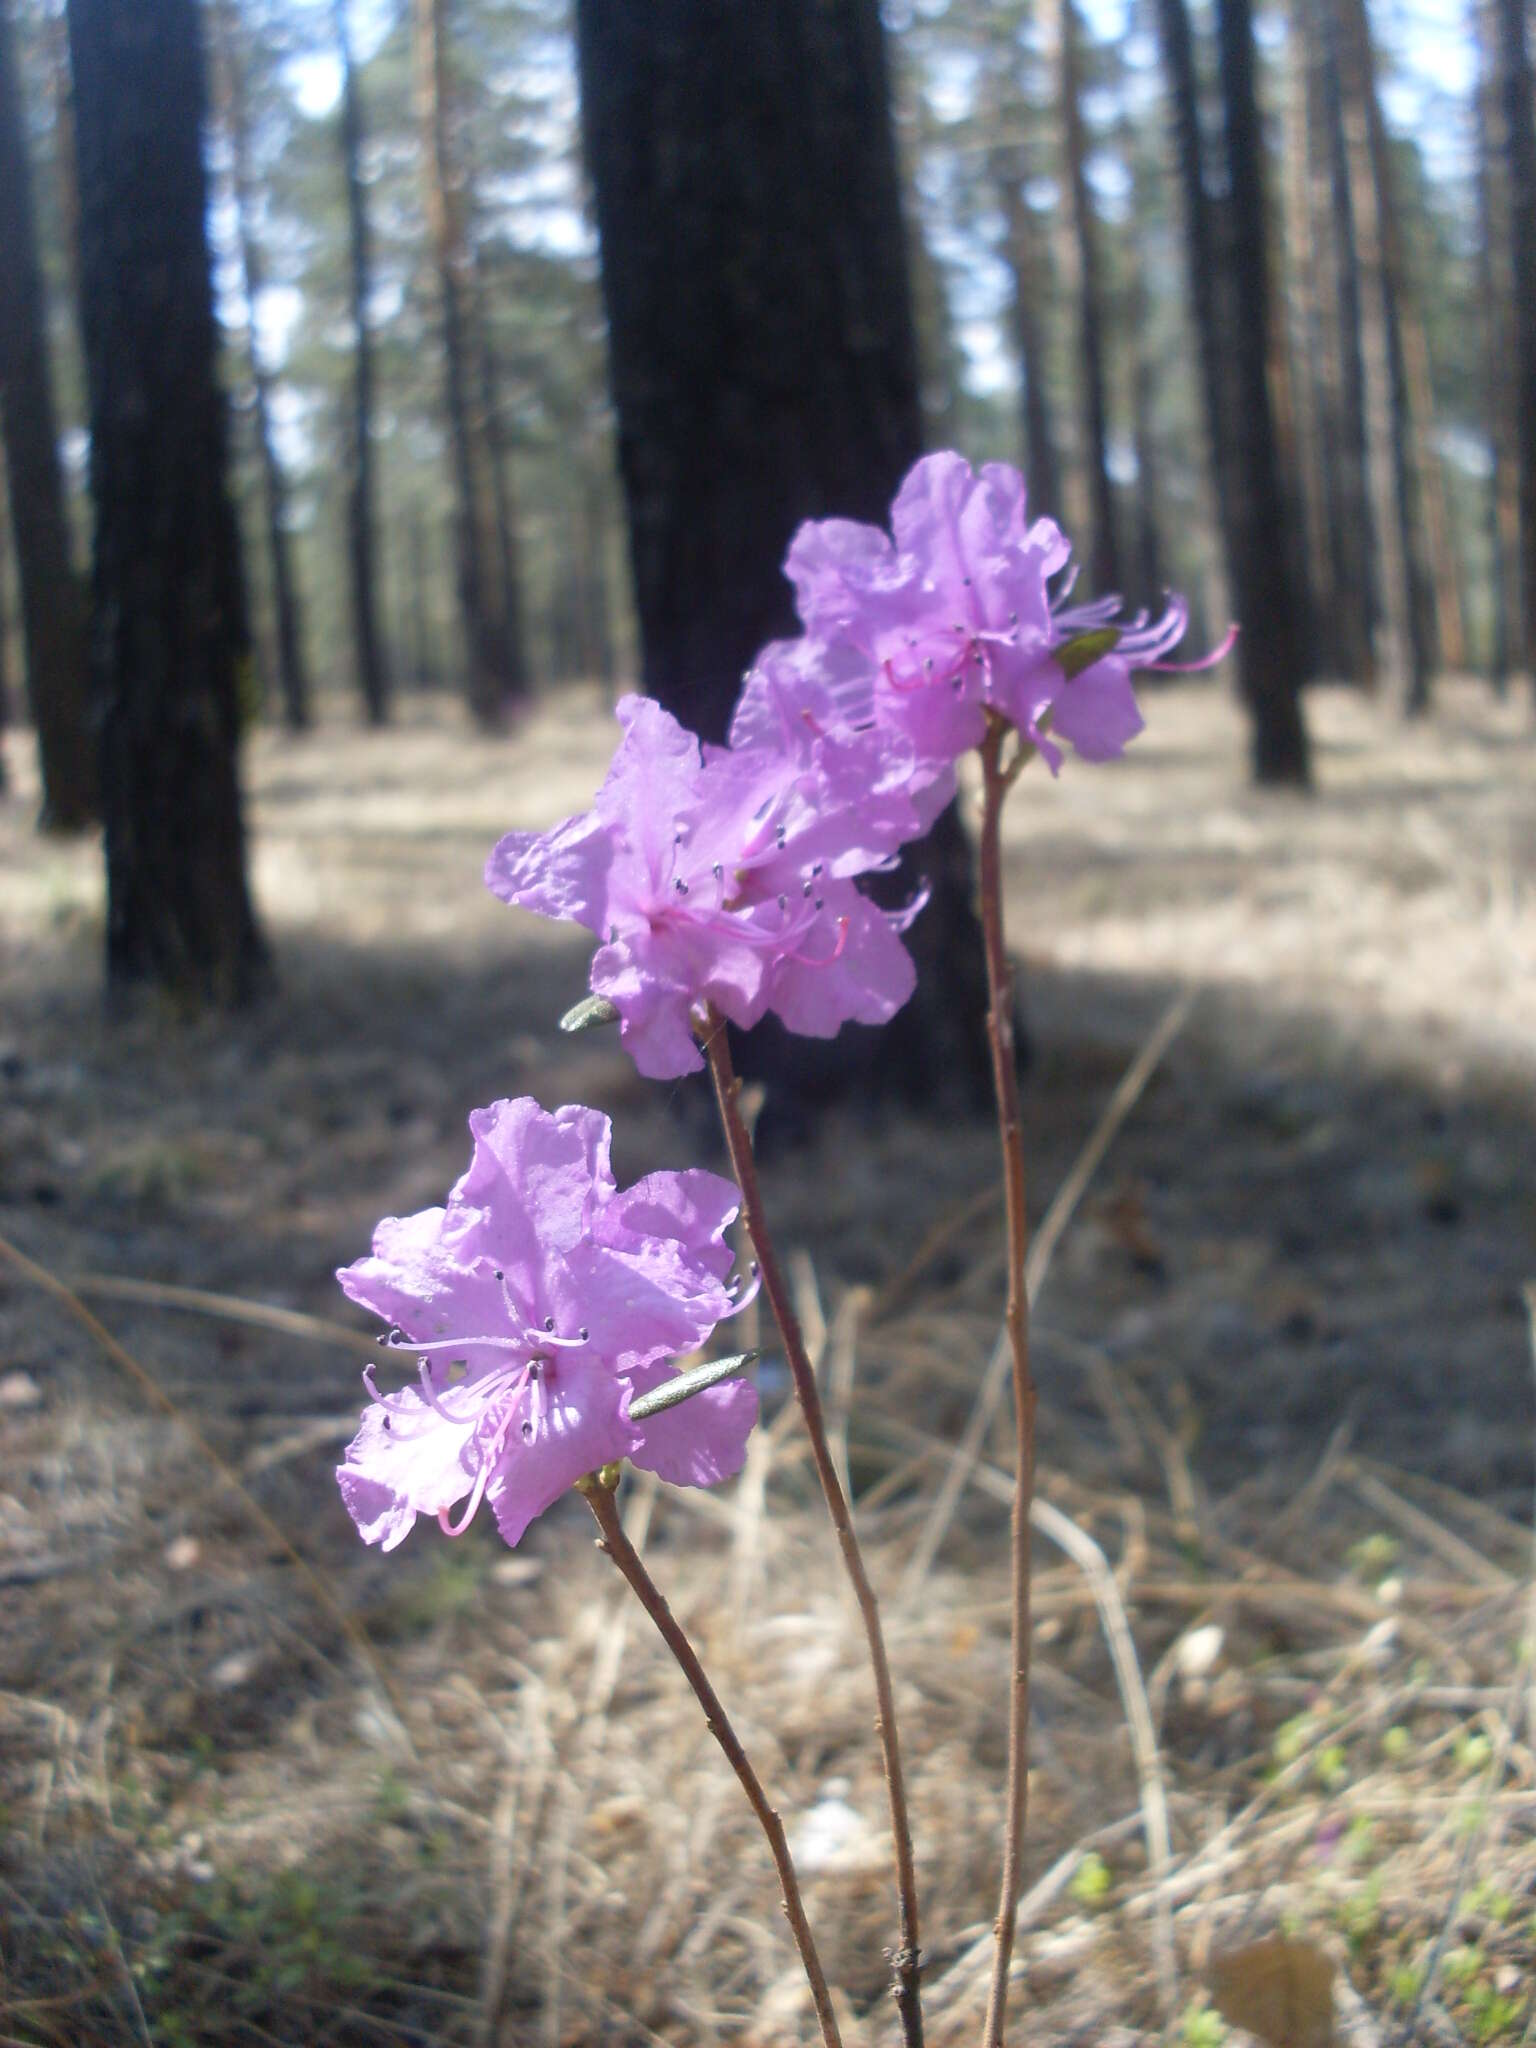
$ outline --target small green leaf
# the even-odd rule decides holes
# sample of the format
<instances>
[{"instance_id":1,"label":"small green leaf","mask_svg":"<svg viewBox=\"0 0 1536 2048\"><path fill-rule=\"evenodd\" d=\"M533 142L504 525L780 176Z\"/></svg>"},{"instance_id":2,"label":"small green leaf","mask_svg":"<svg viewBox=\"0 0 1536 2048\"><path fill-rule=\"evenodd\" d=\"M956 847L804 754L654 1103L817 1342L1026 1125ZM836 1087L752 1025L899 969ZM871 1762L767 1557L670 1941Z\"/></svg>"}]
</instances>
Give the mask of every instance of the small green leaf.
<instances>
[{"instance_id":1,"label":"small green leaf","mask_svg":"<svg viewBox=\"0 0 1536 2048\"><path fill-rule=\"evenodd\" d=\"M1118 628L1104 627L1074 637L1053 650L1053 658L1069 681L1080 675L1095 663L1113 651L1121 637Z\"/></svg>"},{"instance_id":2,"label":"small green leaf","mask_svg":"<svg viewBox=\"0 0 1536 2048\"><path fill-rule=\"evenodd\" d=\"M559 1027L563 1032L571 1034L617 1022L620 1014L616 1006L605 996L589 995L574 1005L561 1017Z\"/></svg>"},{"instance_id":3,"label":"small green leaf","mask_svg":"<svg viewBox=\"0 0 1536 2048\"><path fill-rule=\"evenodd\" d=\"M761 1355L757 1350L706 1363L679 1374L631 1402L629 1413L632 1420L645 1420L688 1399L694 1395L728 1379L737 1377Z\"/></svg>"}]
</instances>

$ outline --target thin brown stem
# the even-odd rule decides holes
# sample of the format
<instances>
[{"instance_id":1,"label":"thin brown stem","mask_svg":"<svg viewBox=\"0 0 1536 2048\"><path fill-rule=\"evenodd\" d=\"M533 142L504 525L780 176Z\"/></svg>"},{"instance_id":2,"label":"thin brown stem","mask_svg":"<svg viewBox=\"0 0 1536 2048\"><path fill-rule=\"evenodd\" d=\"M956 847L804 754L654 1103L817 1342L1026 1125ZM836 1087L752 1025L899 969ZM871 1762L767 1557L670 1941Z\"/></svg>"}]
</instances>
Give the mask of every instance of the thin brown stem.
<instances>
[{"instance_id":1,"label":"thin brown stem","mask_svg":"<svg viewBox=\"0 0 1536 2048\"><path fill-rule=\"evenodd\" d=\"M983 2041L985 2048L1002 2048L1027 1819L1031 1624L1031 1506L1034 1490L1036 1393L1030 1366L1026 1268L1028 1229L1022 1132L1013 1033L1013 986L1005 950L1000 837L1002 804L1020 763L1002 764L1002 750L1009 726L991 713L981 751L984 803L979 847L980 907L989 989L988 1027L1004 1169L1008 1284L1005 1325L1012 1357L1016 1439L1016 1474L1011 1516L1011 1668L1004 1846L993 1967Z\"/></svg>"},{"instance_id":2,"label":"thin brown stem","mask_svg":"<svg viewBox=\"0 0 1536 2048\"><path fill-rule=\"evenodd\" d=\"M830 1449L820 1395L787 1284L769 1235L751 1140L739 1103L740 1083L734 1073L724 1021L711 1008L701 1031L701 1042L714 1086L735 1177L742 1196L743 1212L790 1369L817 1473L864 1626L875 1683L879 1735L889 1798L898 1888L900 1944L891 1957L894 1994L907 2048L923 2048L916 1875L891 1677L877 1602L866 1571L849 1508Z\"/></svg>"},{"instance_id":3,"label":"thin brown stem","mask_svg":"<svg viewBox=\"0 0 1536 2048\"><path fill-rule=\"evenodd\" d=\"M684 1673L703 1710L707 1726L732 1767L768 1841L783 1892L783 1905L806 1973L826 2048L842 2048L830 1994L804 1906L781 1818L772 1805L694 1649L624 1531L606 1471L582 1483L581 1489L602 1533L598 1547L608 1555L636 1595Z\"/></svg>"}]
</instances>

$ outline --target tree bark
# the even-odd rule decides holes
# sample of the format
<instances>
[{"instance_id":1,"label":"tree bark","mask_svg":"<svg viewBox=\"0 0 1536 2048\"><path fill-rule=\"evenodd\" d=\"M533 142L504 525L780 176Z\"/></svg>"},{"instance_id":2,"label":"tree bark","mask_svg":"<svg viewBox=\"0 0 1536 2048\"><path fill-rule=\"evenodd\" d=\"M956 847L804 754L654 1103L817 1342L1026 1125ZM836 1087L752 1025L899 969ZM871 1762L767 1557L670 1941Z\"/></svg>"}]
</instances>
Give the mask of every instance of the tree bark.
<instances>
[{"instance_id":1,"label":"tree bark","mask_svg":"<svg viewBox=\"0 0 1536 2048\"><path fill-rule=\"evenodd\" d=\"M29 712L36 732L43 797L41 825L60 832L83 831L98 815L96 737L89 688L83 593L71 562L46 334L43 284L36 245L30 169L12 39L9 0L0 0L0 341L0 433L3 437L20 596Z\"/></svg>"},{"instance_id":2,"label":"tree bark","mask_svg":"<svg viewBox=\"0 0 1536 2048\"><path fill-rule=\"evenodd\" d=\"M234 514L226 489L226 417L217 377L201 136L205 105L202 41L197 0L69 0L68 17L76 99L84 326L95 516L93 658L103 706L102 789L108 889L107 968L110 988L155 984L185 1002L239 1003L255 992L263 955L248 892L238 772L238 672L244 651L243 594Z\"/></svg>"},{"instance_id":3,"label":"tree bark","mask_svg":"<svg viewBox=\"0 0 1536 2048\"><path fill-rule=\"evenodd\" d=\"M7 584L9 545L9 520L4 479L0 475L0 795L9 792L9 778L3 737L13 722L11 675L11 655L9 621L9 595Z\"/></svg>"},{"instance_id":4,"label":"tree bark","mask_svg":"<svg viewBox=\"0 0 1536 2048\"><path fill-rule=\"evenodd\" d=\"M350 271L350 309L354 338L352 402L349 431L345 441L348 563L356 679L369 724L382 727L389 719L391 686L379 616L376 486L372 441L374 401L374 349L368 314L373 286L371 225L360 163L364 144L364 116L349 32L346 0L332 0L333 31L341 64L341 142L348 208Z\"/></svg>"},{"instance_id":5,"label":"tree bark","mask_svg":"<svg viewBox=\"0 0 1536 2048\"><path fill-rule=\"evenodd\" d=\"M1325 476L1327 460L1323 382L1327 352L1317 302L1319 268L1313 213L1312 51L1305 30L1303 0L1293 0L1287 16L1283 173L1286 345L1293 372L1291 379L1302 532L1312 645L1308 667L1314 673L1339 675L1344 669L1340 646L1341 606Z\"/></svg>"},{"instance_id":6,"label":"tree bark","mask_svg":"<svg viewBox=\"0 0 1536 2048\"><path fill-rule=\"evenodd\" d=\"M1121 590L1114 493L1108 465L1108 409L1103 338L1103 304L1097 222L1086 177L1087 137L1082 115L1081 30L1074 0L1056 0L1057 50L1066 211L1068 230L1062 245L1071 265L1063 286L1078 308L1083 448L1090 507L1090 543L1082 552L1096 596Z\"/></svg>"},{"instance_id":7,"label":"tree bark","mask_svg":"<svg viewBox=\"0 0 1536 2048\"><path fill-rule=\"evenodd\" d=\"M1536 690L1536 116L1533 112L1533 69L1523 0L1496 0L1508 178L1515 347L1513 377L1521 587L1521 626L1519 643L1527 676Z\"/></svg>"},{"instance_id":8,"label":"tree bark","mask_svg":"<svg viewBox=\"0 0 1536 2048\"><path fill-rule=\"evenodd\" d=\"M1218 43L1232 231L1227 257L1231 296L1231 401L1225 423L1230 431L1231 459L1227 508L1232 546L1232 580L1241 626L1240 671L1252 718L1252 764L1259 784L1307 786L1310 779L1309 749L1301 709L1302 649L1284 539L1287 513L1274 428L1267 360L1270 335L1267 236L1261 127L1255 88L1251 0L1218 0Z\"/></svg>"},{"instance_id":9,"label":"tree bark","mask_svg":"<svg viewBox=\"0 0 1536 2048\"><path fill-rule=\"evenodd\" d=\"M994 159L993 180L1005 223L1003 254L1011 275L1011 312L1020 370L1025 461L1030 514L1060 518L1062 512L1060 463L1047 373L1045 337L1039 314L1049 302L1047 249L1023 192L1022 164L1015 152L999 152Z\"/></svg>"},{"instance_id":10,"label":"tree bark","mask_svg":"<svg viewBox=\"0 0 1536 2048\"><path fill-rule=\"evenodd\" d=\"M876 0L782 0L775 6L718 6L710 0L579 0L576 15L584 142L600 230L613 383L646 688L706 739L723 736L743 672L765 642L796 630L781 558L799 521L833 515L885 524L894 490L923 445L917 367L882 33ZM934 894L910 935L920 972L918 997L880 1034L848 1027L832 1047L795 1039L769 1055L802 1095L825 1083L901 1087L932 1100L954 1084L975 1104L988 1099L984 968L965 838L952 811L904 871L927 874Z\"/></svg>"},{"instance_id":11,"label":"tree bark","mask_svg":"<svg viewBox=\"0 0 1536 2048\"><path fill-rule=\"evenodd\" d=\"M299 599L294 579L287 526L287 483L275 446L272 424L273 379L264 362L257 332L256 305L266 283L264 259L254 228L255 198L240 26L231 0L220 0L214 15L216 29L223 110L231 144L232 178L247 316L247 346L253 387L256 436L263 483L263 499L276 631L278 681L287 728L298 733L311 723L310 692L304 654Z\"/></svg>"},{"instance_id":12,"label":"tree bark","mask_svg":"<svg viewBox=\"0 0 1536 2048\"><path fill-rule=\"evenodd\" d=\"M468 659L470 711L487 732L502 728L510 705L527 691L520 644L509 630L508 592L503 583L497 527L495 461L484 404L474 394L478 366L483 402L485 357L476 331L473 265L466 232L464 181L454 158L449 129L445 0L412 0L418 118L421 130L425 202L439 289L450 474L455 506L456 581Z\"/></svg>"},{"instance_id":13,"label":"tree bark","mask_svg":"<svg viewBox=\"0 0 1536 2048\"><path fill-rule=\"evenodd\" d=\"M1382 601L1378 668L1391 677L1404 712L1418 713L1429 703L1432 657L1432 599L1425 570L1417 510L1407 389L1392 256L1383 204L1385 190L1375 138L1379 129L1369 25L1359 0L1339 0L1337 47L1352 212L1362 278L1361 325L1370 480L1381 567Z\"/></svg>"},{"instance_id":14,"label":"tree bark","mask_svg":"<svg viewBox=\"0 0 1536 2048\"><path fill-rule=\"evenodd\" d=\"M1491 460L1486 505L1489 564L1490 623L1486 658L1489 677L1499 695L1506 695L1511 669L1515 665L1521 602L1518 470L1511 369L1515 358L1514 325L1507 251L1508 215L1497 29L1490 0L1469 0L1469 24L1478 59L1475 107L1478 220L1477 287L1482 310L1485 419Z\"/></svg>"}]
</instances>

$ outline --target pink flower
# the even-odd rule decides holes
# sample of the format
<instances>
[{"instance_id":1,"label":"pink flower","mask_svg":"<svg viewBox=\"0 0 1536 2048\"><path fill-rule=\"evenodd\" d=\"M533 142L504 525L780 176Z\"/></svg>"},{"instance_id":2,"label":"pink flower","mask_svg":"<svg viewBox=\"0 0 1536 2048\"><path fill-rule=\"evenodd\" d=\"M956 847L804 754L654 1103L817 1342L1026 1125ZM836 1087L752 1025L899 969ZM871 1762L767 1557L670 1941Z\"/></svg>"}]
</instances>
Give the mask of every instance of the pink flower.
<instances>
[{"instance_id":1,"label":"pink flower","mask_svg":"<svg viewBox=\"0 0 1536 2048\"><path fill-rule=\"evenodd\" d=\"M772 1009L792 1030L829 1037L848 1019L884 1023L911 994L915 971L898 935L916 911L884 913L857 891L852 876L891 864L901 843L925 830L949 793L932 776L919 776L912 748L900 735L819 731L798 716L784 743L705 749L655 702L629 695L616 708L625 733L592 810L542 834L513 832L496 846L486 867L486 884L506 902L585 925L603 941L592 963L590 987L617 1005L623 1039L643 1074L666 1079L702 1066L692 1024L706 1003L745 1028Z\"/></svg>"},{"instance_id":2,"label":"pink flower","mask_svg":"<svg viewBox=\"0 0 1536 2048\"><path fill-rule=\"evenodd\" d=\"M446 1534L460 1535L486 1499L508 1544L579 1478L624 1456L676 1484L711 1485L739 1470L757 1410L756 1392L747 1381L727 1381L639 1424L629 1419L629 1401L669 1377L668 1360L697 1346L736 1305L724 1232L740 1205L735 1186L709 1172L657 1173L619 1193L609 1167L609 1119L589 1109L569 1106L550 1113L524 1097L472 1113L473 1160L443 1206L378 1224L371 1255L337 1273L344 1292L391 1323L383 1348L414 1362L416 1377L394 1392L380 1392L372 1365L363 1375L372 1399L337 1475L344 1501L365 1540L391 1550L407 1536L418 1514L435 1515Z\"/></svg>"},{"instance_id":3,"label":"pink flower","mask_svg":"<svg viewBox=\"0 0 1536 2048\"><path fill-rule=\"evenodd\" d=\"M1068 612L1051 596L1050 585L1070 564L1070 546L1053 520L1027 521L1024 478L1005 464L986 465L978 474L956 453L926 456L909 472L892 507L892 534L844 519L805 523L793 538L786 563L810 646L792 658L772 648L747 683L732 734L738 740L798 712L825 716L827 705L852 729L890 728L907 736L919 757L949 762L980 742L987 707L1003 714L1058 769L1062 753L1046 732L1069 741L1087 759L1117 755L1143 726L1130 685L1131 670L1158 661L1183 635L1187 613L1176 599L1161 619L1118 622L1115 598ZM1086 632L1110 629L1116 637L1090 666L1073 675L1058 657L1066 644Z\"/></svg>"}]
</instances>

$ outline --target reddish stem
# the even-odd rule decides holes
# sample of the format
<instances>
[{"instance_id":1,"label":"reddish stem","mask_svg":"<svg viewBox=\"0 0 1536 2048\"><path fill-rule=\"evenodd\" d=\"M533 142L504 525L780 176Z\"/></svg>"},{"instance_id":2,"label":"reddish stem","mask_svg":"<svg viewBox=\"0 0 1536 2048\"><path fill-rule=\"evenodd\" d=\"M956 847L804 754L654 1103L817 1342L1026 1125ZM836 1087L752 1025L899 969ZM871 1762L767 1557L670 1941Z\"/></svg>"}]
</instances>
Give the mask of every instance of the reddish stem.
<instances>
[{"instance_id":1,"label":"reddish stem","mask_svg":"<svg viewBox=\"0 0 1536 2048\"><path fill-rule=\"evenodd\" d=\"M1029 1359L1028 1299L1025 1278L1028 1232L1022 1129L1013 1034L1013 985L1005 950L1000 838L1002 804L1020 763L1002 764L1002 750L1009 726L991 712L981 752L984 804L979 846L980 906L989 990L988 1030L1002 1150L1005 1192L1008 1287L1005 1322L1012 1357L1016 1442L1016 1480L1011 1519L1011 1659L1005 1829L993 1967L983 2041L985 2048L1002 2048L1028 1810L1028 1743L1031 1637L1031 1506L1034 1492L1036 1395Z\"/></svg>"},{"instance_id":2,"label":"reddish stem","mask_svg":"<svg viewBox=\"0 0 1536 2048\"><path fill-rule=\"evenodd\" d=\"M787 1285L769 1235L751 1140L739 1103L740 1082L734 1074L725 1024L711 1007L699 1034L715 1091L745 1219L789 1365L818 1476L863 1623L875 1682L877 1721L890 1807L898 1891L900 1945L891 1957L894 1993L906 2048L923 2048L916 1874L891 1677L877 1601L867 1575L848 1504L832 1458L819 1391Z\"/></svg>"},{"instance_id":3,"label":"reddish stem","mask_svg":"<svg viewBox=\"0 0 1536 2048\"><path fill-rule=\"evenodd\" d=\"M768 1842L783 1891L783 1905L809 1982L825 2048L843 2048L831 1998L805 1910L781 1818L772 1805L694 1649L624 1531L617 1510L612 1486L604 1483L605 1473L582 1483L581 1489L602 1532L598 1547L608 1554L640 1601L682 1669L703 1710L708 1728L733 1768Z\"/></svg>"}]
</instances>

